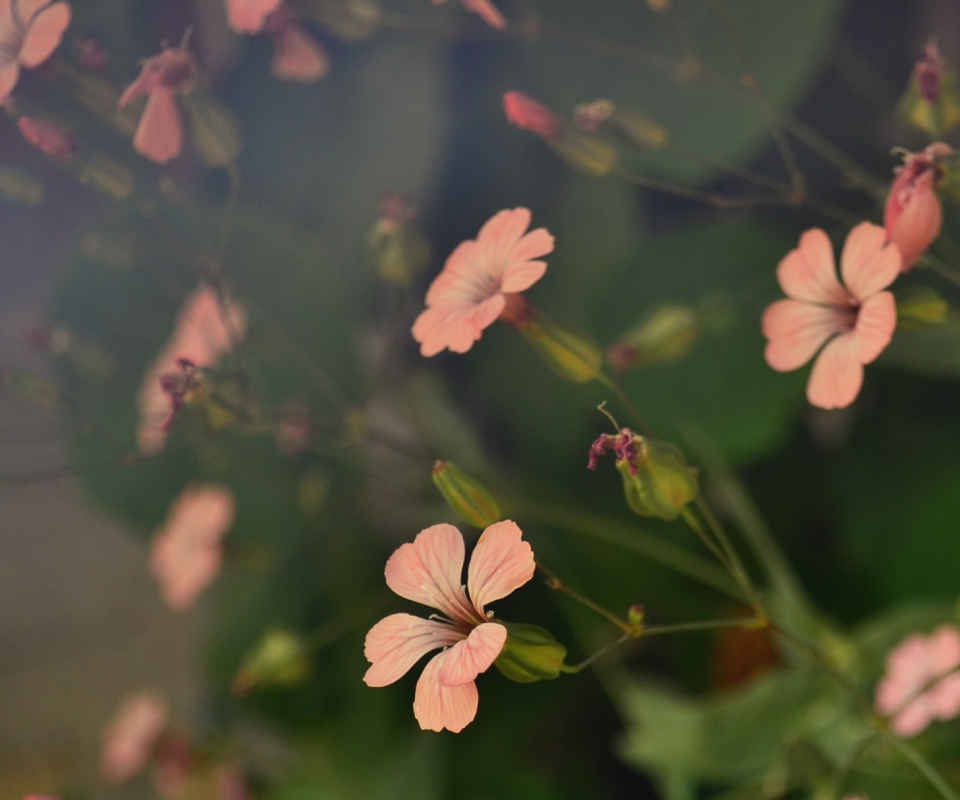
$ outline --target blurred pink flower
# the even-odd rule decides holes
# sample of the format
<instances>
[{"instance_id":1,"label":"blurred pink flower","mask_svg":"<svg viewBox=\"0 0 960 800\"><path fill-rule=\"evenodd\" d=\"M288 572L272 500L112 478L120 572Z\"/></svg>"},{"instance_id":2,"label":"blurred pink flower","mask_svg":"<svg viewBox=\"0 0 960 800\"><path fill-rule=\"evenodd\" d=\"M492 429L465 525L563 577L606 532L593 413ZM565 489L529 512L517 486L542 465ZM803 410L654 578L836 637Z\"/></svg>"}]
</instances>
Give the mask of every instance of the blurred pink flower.
<instances>
[{"instance_id":1,"label":"blurred pink flower","mask_svg":"<svg viewBox=\"0 0 960 800\"><path fill-rule=\"evenodd\" d=\"M404 598L438 609L445 617L425 619L402 613L390 615L376 624L366 635L365 656L372 664L362 679L369 687L387 686L402 677L423 655L438 648L444 649L428 662L417 684L413 710L422 730L460 732L476 715L478 700L475 678L491 666L499 655L507 638L506 627L491 621L493 614L484 610L487 603L503 598L530 580L536 570L533 553L516 523L508 520L490 525L482 534L470 559L466 590L461 582L465 550L463 536L450 524L437 524L422 531L412 543L404 544L389 558L385 571L387 586Z\"/></svg>"},{"instance_id":2,"label":"blurred pink flower","mask_svg":"<svg viewBox=\"0 0 960 800\"><path fill-rule=\"evenodd\" d=\"M559 117L550 109L538 101L519 91L511 91L504 94L503 101L504 110L509 122L523 129L531 132L548 141L556 140L563 128L563 124Z\"/></svg>"},{"instance_id":3,"label":"blurred pink flower","mask_svg":"<svg viewBox=\"0 0 960 800\"><path fill-rule=\"evenodd\" d=\"M196 486L185 489L172 504L165 522L154 536L151 554L151 571L159 582L164 599L173 609L184 610L192 606L201 592L210 585L219 571L222 560L222 540L233 522L235 514L235 500L231 491L221 486Z\"/></svg>"},{"instance_id":4,"label":"blurred pink flower","mask_svg":"<svg viewBox=\"0 0 960 800\"><path fill-rule=\"evenodd\" d=\"M907 271L938 237L943 221L942 205L934 188L944 173L939 161L953 154L953 148L939 141L918 153L906 153L904 165L896 170L897 175L891 187L886 204L884 222L889 240L899 248L903 257L902 271Z\"/></svg>"},{"instance_id":5,"label":"blurred pink flower","mask_svg":"<svg viewBox=\"0 0 960 800\"><path fill-rule=\"evenodd\" d=\"M182 372L182 362L187 362L193 367L214 367L221 356L230 349L233 337L242 338L246 327L246 318L242 308L229 300L223 310L213 289L203 286L188 297L177 319L173 335L157 359L147 372L138 394L139 422L137 434L139 451L144 455L155 455L162 451L166 441L168 425L172 411L170 394L164 389L163 376Z\"/></svg>"},{"instance_id":6,"label":"blurred pink flower","mask_svg":"<svg viewBox=\"0 0 960 800\"><path fill-rule=\"evenodd\" d=\"M903 641L887 655L886 672L876 688L876 709L883 715L893 715L891 725L893 732L904 737L911 737L921 733L934 719L947 720L960 715L960 673L955 672L944 678L946 672L960 667L960 631L950 626L942 626L929 636L914 634ZM943 677L928 689L932 680Z\"/></svg>"},{"instance_id":7,"label":"blurred pink flower","mask_svg":"<svg viewBox=\"0 0 960 800\"><path fill-rule=\"evenodd\" d=\"M113 719L103 731L100 772L109 783L119 784L132 777L145 766L152 756L156 743L167 723L168 713L166 700L157 691L145 690L126 698Z\"/></svg>"},{"instance_id":8,"label":"blurred pink flower","mask_svg":"<svg viewBox=\"0 0 960 800\"><path fill-rule=\"evenodd\" d=\"M863 365L874 361L890 341L896 325L896 309L893 294L885 290L899 274L902 260L898 248L888 245L884 229L864 221L848 234L841 256L842 285L837 278L832 246L824 231L814 228L802 234L798 247L781 260L777 272L778 282L788 298L769 305L763 316L762 329L768 341L765 352L766 362L777 371L795 370L809 361L819 351L807 387L807 397L810 403L821 408L840 408L850 405L859 393L863 379Z\"/></svg>"},{"instance_id":9,"label":"blurred pink flower","mask_svg":"<svg viewBox=\"0 0 960 800\"><path fill-rule=\"evenodd\" d=\"M476 240L468 240L460 244L448 258L441 272L430 286L426 296L426 309L417 317L412 328L413 338L420 343L422 356L433 356L445 348L458 353L467 352L483 333L507 309L510 296L527 289L542 277L548 265L536 259L551 252L554 246L554 237L543 227L525 234L531 220L531 212L525 208L499 211L481 229Z\"/></svg>"},{"instance_id":10,"label":"blurred pink flower","mask_svg":"<svg viewBox=\"0 0 960 800\"><path fill-rule=\"evenodd\" d=\"M460 0L465 9L478 15L490 26L494 28L501 29L505 28L507 24L505 19L498 9L494 6L491 0ZM446 2L446 0L433 0L434 4L438 5Z\"/></svg>"},{"instance_id":11,"label":"blurred pink flower","mask_svg":"<svg viewBox=\"0 0 960 800\"><path fill-rule=\"evenodd\" d=\"M298 15L284 6L268 17L265 27L266 32L271 36L276 50L270 68L271 73L276 79L308 83L319 79L326 75L330 67L328 55L322 45L308 33L300 23Z\"/></svg>"},{"instance_id":12,"label":"blurred pink flower","mask_svg":"<svg viewBox=\"0 0 960 800\"><path fill-rule=\"evenodd\" d=\"M59 45L71 18L71 8L67 2L56 2L50 5L50 0L0 0L0 104L5 101L16 85L21 67L34 68L45 62Z\"/></svg>"},{"instance_id":13,"label":"blurred pink flower","mask_svg":"<svg viewBox=\"0 0 960 800\"><path fill-rule=\"evenodd\" d=\"M283 0L225 0L228 26L235 32L239 34L256 34L262 31L268 16L272 13L282 4Z\"/></svg>"},{"instance_id":14,"label":"blurred pink flower","mask_svg":"<svg viewBox=\"0 0 960 800\"><path fill-rule=\"evenodd\" d=\"M18 128L25 139L34 147L53 159L63 162L68 161L75 149L75 143L73 137L57 125L39 118L25 116L21 116L17 121Z\"/></svg>"},{"instance_id":15,"label":"blurred pink flower","mask_svg":"<svg viewBox=\"0 0 960 800\"><path fill-rule=\"evenodd\" d=\"M139 97L147 95L148 99L133 139L134 150L158 164L165 164L181 152L183 137L181 120L175 97L196 75L197 69L192 55L184 49L165 48L159 55L145 59L139 77L122 93L117 107L123 109Z\"/></svg>"},{"instance_id":16,"label":"blurred pink flower","mask_svg":"<svg viewBox=\"0 0 960 800\"><path fill-rule=\"evenodd\" d=\"M221 800L251 800L251 794L247 780L239 767L235 765L220 765L216 771L217 797Z\"/></svg>"},{"instance_id":17,"label":"blurred pink flower","mask_svg":"<svg viewBox=\"0 0 960 800\"><path fill-rule=\"evenodd\" d=\"M194 759L194 753L190 740L182 736L176 736L168 735L155 749L152 776L152 783L157 794L164 798L176 798L187 782Z\"/></svg>"}]
</instances>

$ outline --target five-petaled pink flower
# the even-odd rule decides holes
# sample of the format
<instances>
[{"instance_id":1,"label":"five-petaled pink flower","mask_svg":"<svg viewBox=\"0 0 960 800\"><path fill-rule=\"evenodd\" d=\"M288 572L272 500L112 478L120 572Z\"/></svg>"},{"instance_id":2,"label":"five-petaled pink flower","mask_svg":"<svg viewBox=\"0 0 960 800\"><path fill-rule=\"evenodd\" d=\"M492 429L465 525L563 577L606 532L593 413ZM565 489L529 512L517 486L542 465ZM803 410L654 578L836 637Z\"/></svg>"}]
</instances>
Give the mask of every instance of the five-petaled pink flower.
<instances>
[{"instance_id":1,"label":"five-petaled pink flower","mask_svg":"<svg viewBox=\"0 0 960 800\"><path fill-rule=\"evenodd\" d=\"M920 733L935 719L948 720L960 715L960 672L950 672L960 667L960 632L954 627L944 625L929 636L918 634L911 635L890 652L887 657L885 674L876 688L876 708L882 715L892 715L891 726L893 731L902 737L911 737Z\"/></svg>"},{"instance_id":2,"label":"five-petaled pink flower","mask_svg":"<svg viewBox=\"0 0 960 800\"><path fill-rule=\"evenodd\" d=\"M887 243L884 228L865 222L855 227L848 236L840 258L843 285L837 279L832 245L823 230L811 228L801 236L798 248L790 252L779 264L777 274L779 284L788 297L769 306L763 315L762 328L768 342L765 352L766 362L777 371L793 371L805 364L820 350L807 385L807 396L810 404L827 409L846 407L854 401L862 386L864 365L876 359L891 340L896 324L896 309L893 294L885 290L900 273L902 260L899 249Z\"/></svg>"},{"instance_id":3,"label":"five-petaled pink flower","mask_svg":"<svg viewBox=\"0 0 960 800\"><path fill-rule=\"evenodd\" d=\"M497 29L502 29L506 27L507 23L501 12L496 8L490 0L460 0L465 9L478 15L490 26ZM433 0L434 4L438 5L446 2L446 0Z\"/></svg>"},{"instance_id":4,"label":"five-petaled pink flower","mask_svg":"<svg viewBox=\"0 0 960 800\"><path fill-rule=\"evenodd\" d=\"M173 608L183 610L192 606L201 592L210 585L219 571L223 557L222 540L233 522L235 514L235 500L231 491L221 486L199 486L186 488L172 504L166 520L154 537L151 554L151 571L159 581L164 599Z\"/></svg>"},{"instance_id":5,"label":"five-petaled pink flower","mask_svg":"<svg viewBox=\"0 0 960 800\"><path fill-rule=\"evenodd\" d=\"M164 376L181 373L183 362L202 368L215 366L221 356L230 349L234 338L241 339L245 332L246 318L242 308L228 300L221 306L214 289L201 287L188 297L178 317L172 337L157 359L147 372L138 394L139 422L137 433L139 451L144 455L157 455L165 445L172 411L170 394L164 388Z\"/></svg>"},{"instance_id":6,"label":"five-petaled pink flower","mask_svg":"<svg viewBox=\"0 0 960 800\"><path fill-rule=\"evenodd\" d=\"M7 99L17 82L21 67L34 68L46 61L60 43L71 18L71 8L67 2L56 2L50 5L50 0L0 0L0 105Z\"/></svg>"},{"instance_id":7,"label":"five-petaled pink flower","mask_svg":"<svg viewBox=\"0 0 960 800\"><path fill-rule=\"evenodd\" d=\"M193 57L187 50L167 47L158 55L144 60L140 75L124 92L119 99L118 108L124 108L138 98L145 95L148 99L133 139L134 149L143 156L159 164L165 164L181 152L183 140L182 124L175 97L196 77L197 69Z\"/></svg>"},{"instance_id":8,"label":"five-petaled pink flower","mask_svg":"<svg viewBox=\"0 0 960 800\"><path fill-rule=\"evenodd\" d=\"M481 229L476 240L468 240L460 244L448 258L441 272L430 286L426 296L426 308L415 321L412 330L414 339L420 343L422 356L433 356L445 348L458 353L466 353L481 336L483 330L511 308L510 299L531 286L543 276L548 265L537 258L552 252L555 238L543 227L525 234L531 220L531 212L525 208L499 211Z\"/></svg>"},{"instance_id":9,"label":"five-petaled pink flower","mask_svg":"<svg viewBox=\"0 0 960 800\"><path fill-rule=\"evenodd\" d=\"M466 591L461 581L465 550L462 535L450 524L435 525L422 531L412 543L402 545L389 559L385 571L387 585L400 596L439 610L445 617L424 619L400 612L378 622L366 635L365 656L372 665L363 677L366 684L374 687L387 686L402 677L424 654L439 648L445 648L428 662L416 686L414 713L423 730L460 732L476 715L478 700L475 678L493 664L506 643L507 629L491 619L493 615L484 606L513 592L532 578L535 568L533 552L517 525L508 519L489 526L482 534L469 562Z\"/></svg>"},{"instance_id":10,"label":"five-petaled pink flower","mask_svg":"<svg viewBox=\"0 0 960 800\"><path fill-rule=\"evenodd\" d=\"M896 170L897 175L891 187L885 207L884 224L889 240L899 248L903 257L902 270L908 270L936 239L939 235L943 219L942 206L936 192L936 185L944 173L940 161L953 154L953 149L948 145L938 141L917 153L906 153L903 166Z\"/></svg>"},{"instance_id":11,"label":"five-petaled pink flower","mask_svg":"<svg viewBox=\"0 0 960 800\"><path fill-rule=\"evenodd\" d=\"M157 691L145 690L125 699L113 719L104 730L100 764L101 775L110 783L119 784L132 777L145 766L152 756L157 742L167 723L168 712L166 700Z\"/></svg>"}]
</instances>

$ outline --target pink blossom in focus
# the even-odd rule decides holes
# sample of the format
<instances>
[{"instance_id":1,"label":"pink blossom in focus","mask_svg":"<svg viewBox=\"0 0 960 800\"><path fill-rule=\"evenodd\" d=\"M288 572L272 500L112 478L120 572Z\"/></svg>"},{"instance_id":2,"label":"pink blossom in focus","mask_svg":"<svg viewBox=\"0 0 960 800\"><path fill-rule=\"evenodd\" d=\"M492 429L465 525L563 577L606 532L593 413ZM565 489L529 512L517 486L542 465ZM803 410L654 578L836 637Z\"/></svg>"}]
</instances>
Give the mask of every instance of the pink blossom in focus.
<instances>
[{"instance_id":1,"label":"pink blossom in focus","mask_svg":"<svg viewBox=\"0 0 960 800\"><path fill-rule=\"evenodd\" d=\"M110 783L119 784L131 778L144 767L151 758L158 739L167 723L168 711L165 699L156 691L146 690L126 698L121 705L116 715L103 732L100 765L101 774Z\"/></svg>"},{"instance_id":2,"label":"pink blossom in focus","mask_svg":"<svg viewBox=\"0 0 960 800\"><path fill-rule=\"evenodd\" d=\"M63 162L68 161L75 149L75 143L73 137L56 125L41 119L22 115L17 121L18 128L26 140L34 147L53 159Z\"/></svg>"},{"instance_id":3,"label":"pink blossom in focus","mask_svg":"<svg viewBox=\"0 0 960 800\"><path fill-rule=\"evenodd\" d=\"M330 67L328 55L322 45L307 32L300 23L298 15L285 7L281 7L266 20L265 30L272 38L275 48L275 54L270 67L271 73L276 79L308 83L319 79L326 75Z\"/></svg>"},{"instance_id":4,"label":"pink blossom in focus","mask_svg":"<svg viewBox=\"0 0 960 800\"><path fill-rule=\"evenodd\" d=\"M534 555L516 523L508 520L490 525L482 534L471 557L465 591L462 581L465 546L460 532L450 524L437 524L422 531L412 543L404 544L389 558L385 571L387 585L399 596L439 610L444 616L425 619L402 613L390 615L376 624L366 635L365 656L371 663L363 682L372 687L386 686L401 678L425 653L443 648L425 667L417 684L413 712L423 730L460 732L476 715L478 700L475 677L489 668L500 654L508 635L505 627L492 621L492 613L485 610L486 604L505 597L531 579L535 570Z\"/></svg>"},{"instance_id":5,"label":"pink blossom in focus","mask_svg":"<svg viewBox=\"0 0 960 800\"><path fill-rule=\"evenodd\" d=\"M49 0L0 0L0 104L5 101L16 85L21 67L34 68L47 60L60 43L71 18L71 8L67 2L55 2L51 4Z\"/></svg>"},{"instance_id":6,"label":"pink blossom in focus","mask_svg":"<svg viewBox=\"0 0 960 800\"><path fill-rule=\"evenodd\" d=\"M262 31L268 16L279 8L284 0L225 0L228 26L235 32L239 34L256 34Z\"/></svg>"},{"instance_id":7,"label":"pink blossom in focus","mask_svg":"<svg viewBox=\"0 0 960 800\"><path fill-rule=\"evenodd\" d=\"M490 26L497 29L501 29L505 28L507 24L505 19L501 13L493 4L490 0L460 0L465 9L478 15ZM438 5L446 2L446 0L433 0L434 4Z\"/></svg>"},{"instance_id":8,"label":"pink blossom in focus","mask_svg":"<svg viewBox=\"0 0 960 800\"><path fill-rule=\"evenodd\" d=\"M807 397L810 403L821 408L841 408L851 404L859 393L863 379L863 365L874 361L890 341L896 325L895 297L886 290L900 272L902 260L899 250L887 243L884 228L865 222L853 228L847 238L840 259L843 285L837 279L832 245L824 231L814 228L801 235L798 248L790 252L779 264L777 274L779 284L788 297L769 306L763 315L762 330L768 341L765 352L766 362L776 371L796 370L806 363L819 351L807 387Z\"/></svg>"},{"instance_id":9,"label":"pink blossom in focus","mask_svg":"<svg viewBox=\"0 0 960 800\"><path fill-rule=\"evenodd\" d=\"M547 267L545 261L535 260L553 251L554 238L545 228L527 232L531 219L531 212L525 208L499 211L481 229L476 240L468 240L460 244L448 258L441 272L430 286L426 296L426 309L417 317L412 328L413 338L420 343L422 356L433 356L445 348L458 353L466 353L481 336L483 330L494 322L508 307L510 297L527 289L542 277Z\"/></svg>"},{"instance_id":10,"label":"pink blossom in focus","mask_svg":"<svg viewBox=\"0 0 960 800\"><path fill-rule=\"evenodd\" d=\"M139 97L146 95L148 99L133 139L134 150L158 164L164 164L181 153L183 138L182 126L175 96L195 78L197 71L192 55L184 49L165 48L159 55L144 60L140 75L124 92L119 99L118 108L123 109Z\"/></svg>"},{"instance_id":11,"label":"pink blossom in focus","mask_svg":"<svg viewBox=\"0 0 960 800\"><path fill-rule=\"evenodd\" d=\"M164 599L174 609L183 610L192 606L201 592L210 585L219 571L222 560L222 540L233 522L235 514L235 500L231 491L221 486L193 486L184 490L172 504L165 522L154 535L151 553L151 571L159 582Z\"/></svg>"},{"instance_id":12,"label":"pink blossom in focus","mask_svg":"<svg viewBox=\"0 0 960 800\"><path fill-rule=\"evenodd\" d=\"M904 166L899 168L886 202L884 224L889 240L898 246L903 256L903 270L907 271L928 248L939 235L943 218L941 203L936 193L936 185L943 173L940 161L953 153L953 148L943 143L936 143L917 153L906 153Z\"/></svg>"},{"instance_id":13,"label":"pink blossom in focus","mask_svg":"<svg viewBox=\"0 0 960 800\"><path fill-rule=\"evenodd\" d=\"M503 94L503 105L508 121L521 128L530 131L546 140L551 141L557 138L562 131L563 123L556 114L538 101L519 91L513 91Z\"/></svg>"},{"instance_id":14,"label":"pink blossom in focus","mask_svg":"<svg viewBox=\"0 0 960 800\"><path fill-rule=\"evenodd\" d=\"M935 683L931 688L923 691L934 679L960 666L960 631L950 626L942 626L929 636L914 634L903 641L887 655L886 673L877 686L875 703L878 713L892 716L891 725L893 731L902 737L911 737L920 733L935 719L948 720L960 715L960 673L953 673Z\"/></svg>"},{"instance_id":15,"label":"pink blossom in focus","mask_svg":"<svg viewBox=\"0 0 960 800\"><path fill-rule=\"evenodd\" d=\"M139 422L137 434L139 451L144 455L155 455L162 450L166 442L168 423L172 412L170 395L164 390L163 376L182 372L181 362L189 362L192 367L209 368L215 366L221 356L231 348L232 337L243 338L246 326L246 318L242 308L228 300L225 308L221 309L216 293L210 287L201 287L188 297L178 317L173 334L156 361L147 372L138 394Z\"/></svg>"}]
</instances>

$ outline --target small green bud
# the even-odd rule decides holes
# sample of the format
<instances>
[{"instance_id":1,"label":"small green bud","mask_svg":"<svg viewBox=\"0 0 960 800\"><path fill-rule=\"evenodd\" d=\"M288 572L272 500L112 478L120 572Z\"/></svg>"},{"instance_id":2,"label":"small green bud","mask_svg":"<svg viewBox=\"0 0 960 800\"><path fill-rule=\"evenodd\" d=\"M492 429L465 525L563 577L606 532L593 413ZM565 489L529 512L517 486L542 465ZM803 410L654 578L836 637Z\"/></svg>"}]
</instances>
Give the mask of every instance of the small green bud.
<instances>
[{"instance_id":1,"label":"small green bud","mask_svg":"<svg viewBox=\"0 0 960 800\"><path fill-rule=\"evenodd\" d=\"M908 122L936 139L942 138L945 133L960 123L960 92L954 72L941 56L935 42L930 42L926 46L921 57L915 64L909 85L899 104L899 113Z\"/></svg>"},{"instance_id":2,"label":"small green bud","mask_svg":"<svg viewBox=\"0 0 960 800\"><path fill-rule=\"evenodd\" d=\"M302 637L289 631L274 628L266 633L256 648L246 656L234 681L233 688L237 694L243 695L256 686L286 686L298 684L308 676L311 665L307 647Z\"/></svg>"},{"instance_id":3,"label":"small green bud","mask_svg":"<svg viewBox=\"0 0 960 800\"><path fill-rule=\"evenodd\" d=\"M617 148L607 140L593 133L580 130L566 125L555 139L548 139L547 142L558 155L569 165L582 174L594 177L599 177L609 174L617 164L619 156Z\"/></svg>"},{"instance_id":4,"label":"small green bud","mask_svg":"<svg viewBox=\"0 0 960 800\"><path fill-rule=\"evenodd\" d=\"M497 502L487 489L451 462L439 460L433 465L432 476L433 482L444 498L449 506L463 521L474 527L483 529L501 520L501 512Z\"/></svg>"},{"instance_id":5,"label":"small green bud","mask_svg":"<svg viewBox=\"0 0 960 800\"><path fill-rule=\"evenodd\" d=\"M415 224L416 210L404 194L397 192L385 192L381 199L379 218L370 233L368 241L374 263L381 278L385 281L401 287L409 287L414 279L427 265L430 255L430 244Z\"/></svg>"},{"instance_id":6,"label":"small green bud","mask_svg":"<svg viewBox=\"0 0 960 800\"><path fill-rule=\"evenodd\" d=\"M607 349L607 359L615 369L622 370L657 363L668 363L678 361L687 355L698 338L701 328L700 317L692 307L681 305L666 305L654 311Z\"/></svg>"},{"instance_id":7,"label":"small green bud","mask_svg":"<svg viewBox=\"0 0 960 800\"><path fill-rule=\"evenodd\" d=\"M645 612L643 606L634 604L629 608L627 616L629 624L641 630L645 619Z\"/></svg>"},{"instance_id":8,"label":"small green bud","mask_svg":"<svg viewBox=\"0 0 960 800\"><path fill-rule=\"evenodd\" d=\"M912 286L896 291L897 328L903 330L913 330L940 325L946 322L950 311L949 304L934 290L924 286Z\"/></svg>"},{"instance_id":9,"label":"small green bud","mask_svg":"<svg viewBox=\"0 0 960 800\"><path fill-rule=\"evenodd\" d=\"M508 634L504 647L494 664L504 676L515 682L524 683L555 679L560 674L566 655L566 648L558 642L554 638L547 630L531 624L498 622L507 628Z\"/></svg>"},{"instance_id":10,"label":"small green bud","mask_svg":"<svg viewBox=\"0 0 960 800\"><path fill-rule=\"evenodd\" d=\"M537 313L519 327L520 332L541 358L559 377L574 383L585 383L600 377L603 360L602 351L595 341L587 335L548 321L542 314Z\"/></svg>"},{"instance_id":11,"label":"small green bud","mask_svg":"<svg viewBox=\"0 0 960 800\"><path fill-rule=\"evenodd\" d=\"M642 516L653 516L672 521L676 519L683 507L697 496L699 489L696 471L687 466L683 452L673 444L647 439L635 436L638 458L634 461L618 460L616 465L622 476L626 498L631 510Z\"/></svg>"}]
</instances>

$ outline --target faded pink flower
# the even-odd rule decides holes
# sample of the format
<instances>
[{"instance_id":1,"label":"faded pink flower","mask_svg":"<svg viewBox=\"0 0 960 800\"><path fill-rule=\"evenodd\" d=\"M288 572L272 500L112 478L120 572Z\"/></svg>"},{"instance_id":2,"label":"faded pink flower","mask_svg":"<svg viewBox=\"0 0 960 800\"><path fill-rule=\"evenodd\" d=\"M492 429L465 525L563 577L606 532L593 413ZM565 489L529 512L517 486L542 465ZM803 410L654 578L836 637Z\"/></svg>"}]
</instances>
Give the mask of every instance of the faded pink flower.
<instances>
[{"instance_id":1,"label":"faded pink flower","mask_svg":"<svg viewBox=\"0 0 960 800\"><path fill-rule=\"evenodd\" d=\"M47 60L60 43L71 18L71 8L67 2L56 2L50 5L50 0L0 0L0 104L5 101L16 85L21 67L34 68Z\"/></svg>"},{"instance_id":2,"label":"faded pink flower","mask_svg":"<svg viewBox=\"0 0 960 800\"><path fill-rule=\"evenodd\" d=\"M222 540L233 522L235 514L235 501L231 490L218 486L196 486L185 489L172 504L165 522L154 536L151 553L151 571L160 583L163 596L169 606L182 611L192 606L201 592L210 585L219 571L222 560Z\"/></svg>"},{"instance_id":3,"label":"faded pink flower","mask_svg":"<svg viewBox=\"0 0 960 800\"><path fill-rule=\"evenodd\" d=\"M192 367L209 368L215 366L221 356L231 348L233 337L242 338L246 328L246 318L242 308L229 300L222 309L213 289L203 285L187 298L177 320L173 335L157 359L147 372L138 394L139 422L137 433L139 452L144 455L155 455L162 451L166 441L171 413L171 395L164 389L163 376L182 372L182 362L188 362Z\"/></svg>"},{"instance_id":4,"label":"faded pink flower","mask_svg":"<svg viewBox=\"0 0 960 800\"><path fill-rule=\"evenodd\" d=\"M476 715L478 700L475 678L491 666L499 655L507 638L507 628L492 621L493 614L484 609L487 603L503 598L530 580L536 570L533 553L516 523L508 520L490 525L482 534L471 557L465 591L462 581L465 548L461 533L450 524L437 524L422 531L412 543L404 544L389 558L385 571L387 585L401 597L438 609L444 616L425 619L402 613L390 615L376 624L366 635L365 656L372 664L362 679L370 687L388 686L404 675L425 654L440 647L444 649L428 662L417 684L413 712L423 730L460 732Z\"/></svg>"},{"instance_id":5,"label":"faded pink flower","mask_svg":"<svg viewBox=\"0 0 960 800\"><path fill-rule=\"evenodd\" d=\"M412 328L413 338L421 344L421 354L430 357L446 348L459 353L467 352L481 336L483 331L505 312L510 310L508 301L516 293L526 290L542 277L548 267L544 261L534 260L551 252L554 246L554 237L543 227L525 234L531 220L531 212L525 208L499 211L481 229L476 240L468 240L460 244L448 258L441 272L430 286L426 296L426 309L417 317Z\"/></svg>"},{"instance_id":6,"label":"faded pink flower","mask_svg":"<svg viewBox=\"0 0 960 800\"><path fill-rule=\"evenodd\" d=\"M34 147L55 160L65 162L69 160L75 150L75 143L73 137L57 125L39 118L25 116L21 116L17 121L18 128L25 139Z\"/></svg>"},{"instance_id":7,"label":"faded pink flower","mask_svg":"<svg viewBox=\"0 0 960 800\"><path fill-rule=\"evenodd\" d=\"M508 121L521 128L532 132L543 139L550 141L557 139L563 129L563 124L559 117L547 107L538 101L519 91L512 91L504 94L503 99L503 105Z\"/></svg>"},{"instance_id":8,"label":"faded pink flower","mask_svg":"<svg viewBox=\"0 0 960 800\"><path fill-rule=\"evenodd\" d=\"M832 245L824 231L814 228L802 234L798 247L781 260L777 272L778 282L788 298L769 305L763 316L762 329L768 341L765 352L766 362L776 371L789 371L801 367L819 351L807 387L807 397L810 403L821 408L841 408L851 404L859 393L863 379L863 365L874 361L890 341L896 325L896 309L893 294L885 290L899 274L902 260L898 248L888 245L884 228L865 222L855 227L848 236L840 258L843 285L837 279Z\"/></svg>"},{"instance_id":9,"label":"faded pink flower","mask_svg":"<svg viewBox=\"0 0 960 800\"><path fill-rule=\"evenodd\" d=\"M935 188L944 172L939 162L953 153L953 148L939 141L918 153L905 153L904 165L896 170L897 175L891 187L885 209L884 224L889 240L899 248L903 257L902 271L908 270L938 237L943 221L942 207Z\"/></svg>"},{"instance_id":10,"label":"faded pink flower","mask_svg":"<svg viewBox=\"0 0 960 800\"><path fill-rule=\"evenodd\" d=\"M960 632L954 627L944 625L928 637L918 633L908 637L887 655L886 673L877 686L875 703L878 713L892 716L891 725L893 731L902 737L911 737L920 733L935 719L948 720L960 715L960 673L955 672L945 677L945 673L960 667ZM939 681L929 686L939 676Z\"/></svg>"},{"instance_id":11,"label":"faded pink flower","mask_svg":"<svg viewBox=\"0 0 960 800\"><path fill-rule=\"evenodd\" d=\"M124 92L119 99L118 108L123 109L139 97L146 95L148 99L133 139L134 150L158 164L165 164L181 152L183 140L182 124L175 96L195 78L197 69L192 55L184 49L176 49L167 47L158 55L144 60L140 75Z\"/></svg>"},{"instance_id":12,"label":"faded pink flower","mask_svg":"<svg viewBox=\"0 0 960 800\"><path fill-rule=\"evenodd\" d=\"M497 29L502 29L506 27L506 20L501 13L493 4L490 0L460 0L465 9L478 15L490 26ZM446 0L433 0L434 4L438 5L446 2Z\"/></svg>"},{"instance_id":13,"label":"faded pink flower","mask_svg":"<svg viewBox=\"0 0 960 800\"><path fill-rule=\"evenodd\" d=\"M266 19L265 31L272 37L275 49L275 54L270 67L271 74L277 79L307 83L315 81L326 75L330 68L329 57L321 44L308 33L300 23L298 15L283 5Z\"/></svg>"},{"instance_id":14,"label":"faded pink flower","mask_svg":"<svg viewBox=\"0 0 960 800\"><path fill-rule=\"evenodd\" d=\"M168 714L167 703L162 695L152 690L145 690L130 696L124 700L115 716L103 732L100 771L104 778L111 783L118 784L130 779L145 766L151 757L157 742L167 723Z\"/></svg>"},{"instance_id":15,"label":"faded pink flower","mask_svg":"<svg viewBox=\"0 0 960 800\"><path fill-rule=\"evenodd\" d=\"M238 34L256 34L262 31L268 16L272 13L282 4L283 0L225 0L228 26Z\"/></svg>"}]
</instances>

